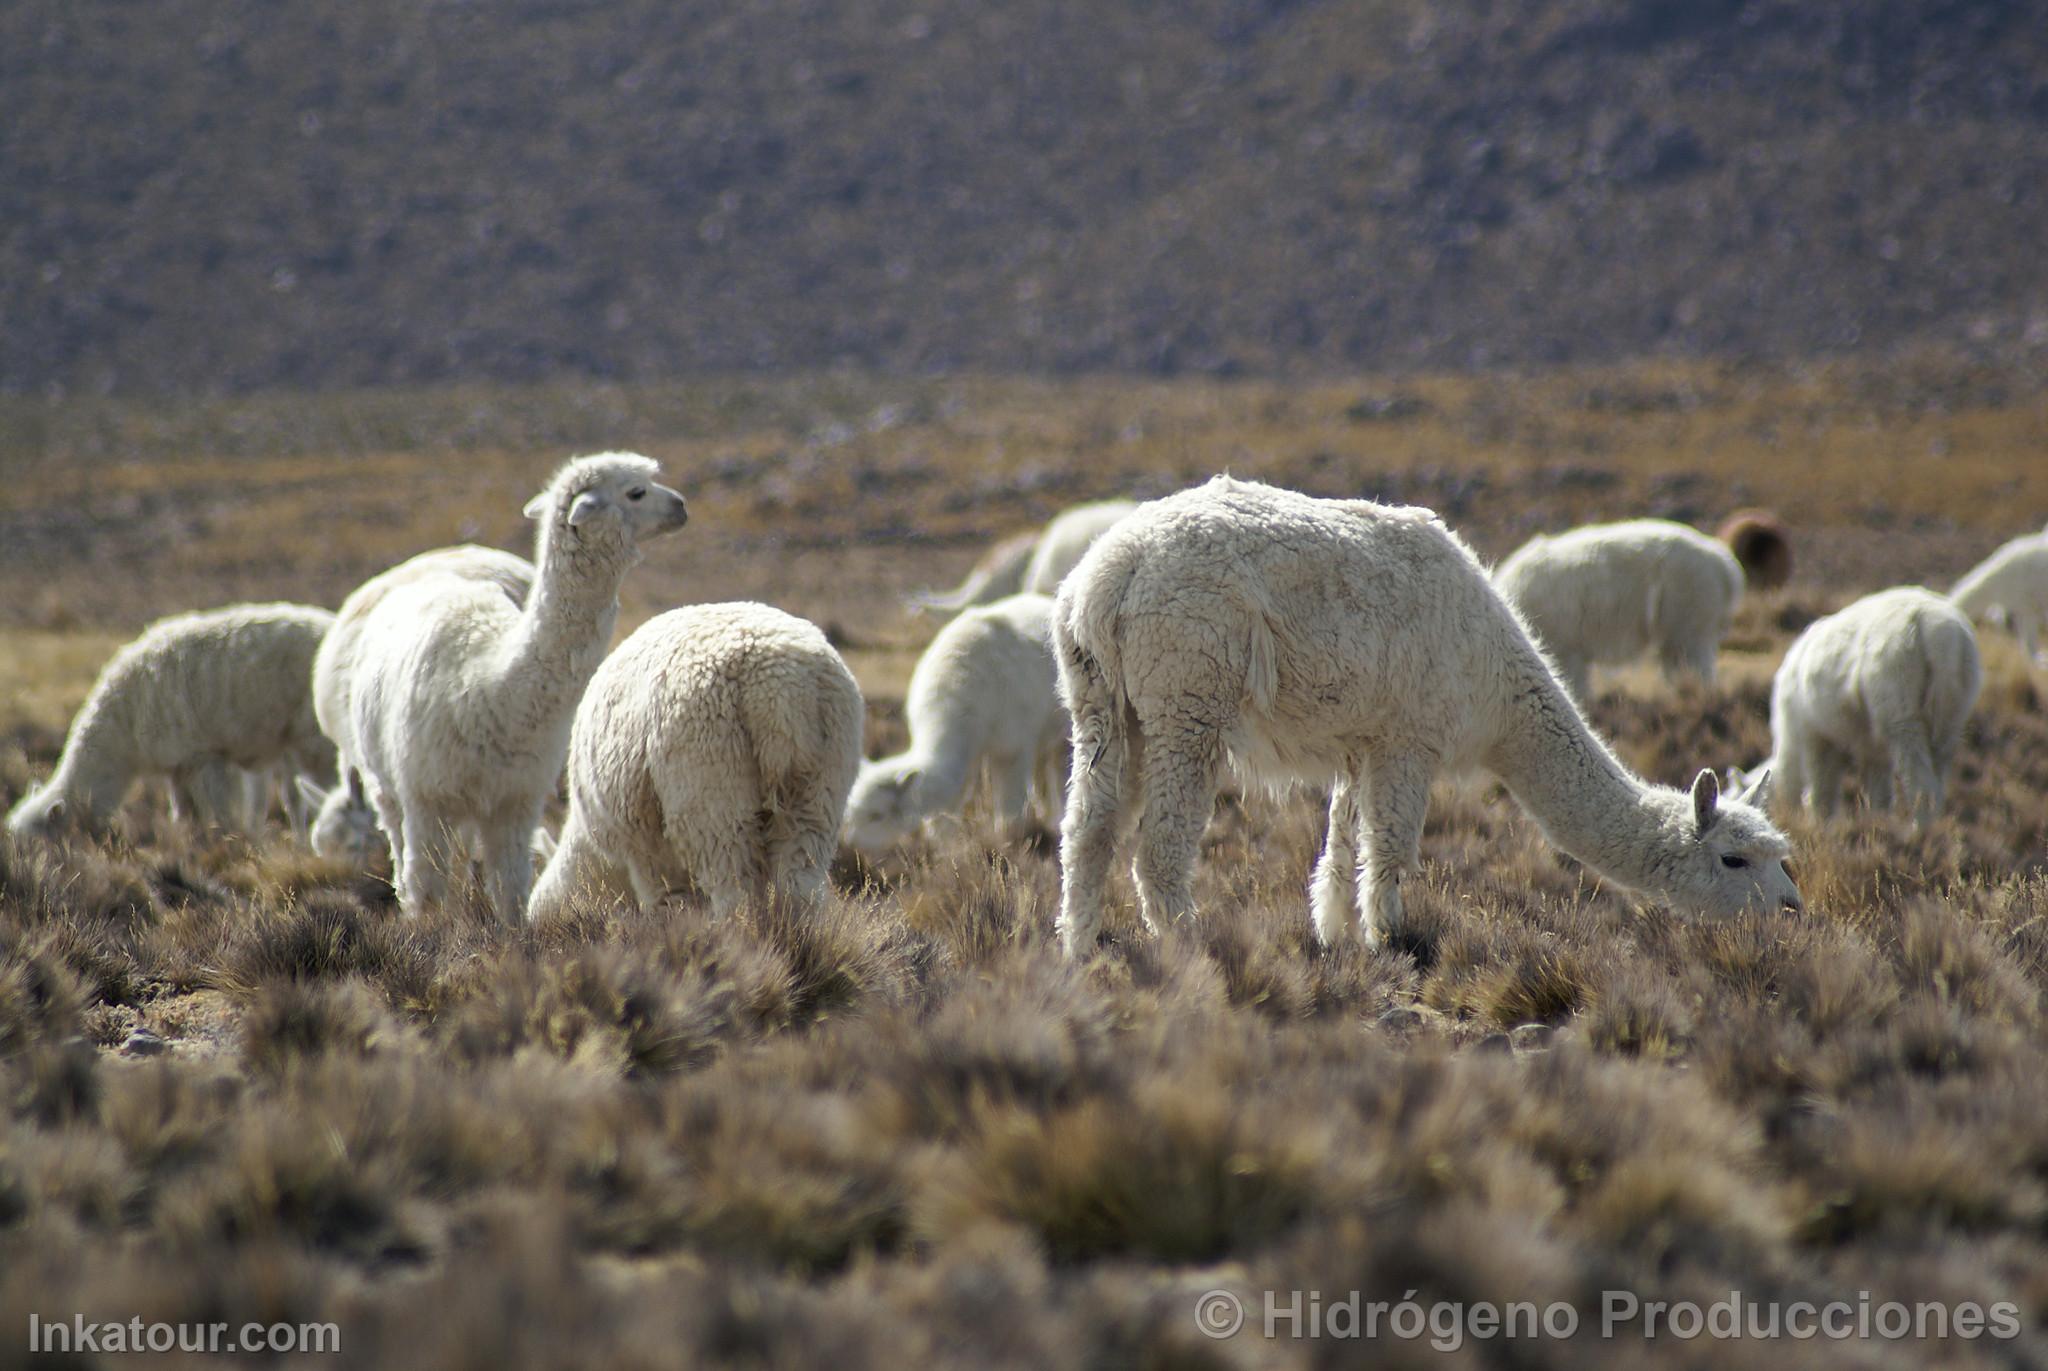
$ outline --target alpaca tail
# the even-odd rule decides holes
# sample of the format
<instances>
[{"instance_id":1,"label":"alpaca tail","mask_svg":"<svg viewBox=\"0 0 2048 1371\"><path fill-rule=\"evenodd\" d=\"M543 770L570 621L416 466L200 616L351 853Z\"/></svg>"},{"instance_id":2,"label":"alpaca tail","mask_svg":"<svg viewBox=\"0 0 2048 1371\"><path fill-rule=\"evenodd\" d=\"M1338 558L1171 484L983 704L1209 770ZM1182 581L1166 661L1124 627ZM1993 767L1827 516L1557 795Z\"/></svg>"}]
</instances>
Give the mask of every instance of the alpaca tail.
<instances>
[{"instance_id":1,"label":"alpaca tail","mask_svg":"<svg viewBox=\"0 0 2048 1371\"><path fill-rule=\"evenodd\" d=\"M1122 610L1136 572L1135 558L1091 554L1063 583L1052 613L1053 644L1063 698L1072 723L1073 755L1077 768L1093 767L1111 748L1122 746L1130 704L1121 655Z\"/></svg>"}]
</instances>

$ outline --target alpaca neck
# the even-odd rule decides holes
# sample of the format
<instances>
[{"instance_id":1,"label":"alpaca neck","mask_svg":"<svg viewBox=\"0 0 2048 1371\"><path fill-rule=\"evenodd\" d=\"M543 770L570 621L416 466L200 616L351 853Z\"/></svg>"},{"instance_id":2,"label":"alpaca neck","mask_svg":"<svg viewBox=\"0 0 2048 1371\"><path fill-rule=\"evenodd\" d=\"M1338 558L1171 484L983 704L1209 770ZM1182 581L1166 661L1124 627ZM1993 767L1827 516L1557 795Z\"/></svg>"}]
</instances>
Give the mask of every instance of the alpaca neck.
<instances>
[{"instance_id":1,"label":"alpaca neck","mask_svg":"<svg viewBox=\"0 0 2048 1371\"><path fill-rule=\"evenodd\" d=\"M914 744L901 760L905 770L915 769L919 774L914 798L915 806L920 813L930 813L955 806L965 792L969 779L969 761L964 746L950 746L932 748Z\"/></svg>"},{"instance_id":2,"label":"alpaca neck","mask_svg":"<svg viewBox=\"0 0 2048 1371\"><path fill-rule=\"evenodd\" d=\"M1616 883L1634 890L1656 890L1667 884L1658 869L1687 815L1685 797L1637 778L1592 730L1559 683L1530 648L1526 667L1511 674L1514 692L1505 725L1486 762L1537 821L1552 843Z\"/></svg>"},{"instance_id":3,"label":"alpaca neck","mask_svg":"<svg viewBox=\"0 0 2048 1371\"><path fill-rule=\"evenodd\" d=\"M537 557L538 575L514 630L506 641L499 664L500 701L516 695L523 697L534 715L575 703L609 646L616 620L618 587L632 558L558 545L544 531Z\"/></svg>"}]
</instances>

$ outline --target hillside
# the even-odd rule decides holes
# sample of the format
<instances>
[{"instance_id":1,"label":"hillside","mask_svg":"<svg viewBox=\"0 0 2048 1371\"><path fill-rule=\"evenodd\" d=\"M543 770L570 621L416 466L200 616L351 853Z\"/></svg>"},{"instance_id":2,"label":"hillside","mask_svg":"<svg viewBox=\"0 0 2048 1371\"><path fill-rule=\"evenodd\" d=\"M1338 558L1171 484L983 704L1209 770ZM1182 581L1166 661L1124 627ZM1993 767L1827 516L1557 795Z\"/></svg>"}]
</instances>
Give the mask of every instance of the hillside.
<instances>
[{"instance_id":1,"label":"hillside","mask_svg":"<svg viewBox=\"0 0 2048 1371\"><path fill-rule=\"evenodd\" d=\"M505 0L501 3L17 0L0 21L0 390L196 391L576 375L624 379L853 364L864 369L1256 374L1599 361L1645 353L1784 356L1945 343L2008 356L2048 347L2048 262L2038 250L2048 163L2048 30L2026 4L1967 0L1562 0L1195 0L1191 3L925 0Z\"/></svg>"}]
</instances>

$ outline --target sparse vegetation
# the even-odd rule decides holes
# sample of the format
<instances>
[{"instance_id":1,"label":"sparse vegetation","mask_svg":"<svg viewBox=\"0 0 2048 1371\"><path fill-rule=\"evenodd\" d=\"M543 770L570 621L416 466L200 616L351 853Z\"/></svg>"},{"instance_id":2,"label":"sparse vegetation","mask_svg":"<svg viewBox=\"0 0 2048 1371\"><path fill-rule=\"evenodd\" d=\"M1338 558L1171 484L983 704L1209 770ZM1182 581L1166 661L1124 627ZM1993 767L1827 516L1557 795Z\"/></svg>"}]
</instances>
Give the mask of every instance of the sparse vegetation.
<instances>
[{"instance_id":1,"label":"sparse vegetation","mask_svg":"<svg viewBox=\"0 0 2048 1371\"><path fill-rule=\"evenodd\" d=\"M107 845L0 846L0 1339L17 1339L31 1316L339 1323L345 1365L1272 1366L1438 1363L1428 1346L1202 1338L1193 1311L1201 1291L1311 1290L1372 1300L1569 1302L1596 1329L1604 1288L1656 1299L2013 1301L2022 1339L1897 1344L1899 1360L1959 1367L2025 1364L2048 1344L2048 709L2010 641L1985 633L1986 684L1942 818L1921 834L1889 814L1790 819L1809 915L1695 924L1631 904L1558 855L1490 781L1440 780L1401 940L1384 954L1312 949L1304 894L1323 819L1312 799L1226 794L1205 837L1192 935L1162 948L1116 907L1104 955L1072 967L1051 939L1059 871L1050 843L998 844L981 818L869 863L846 859L821 917L709 919L687 900L631 916L581 909L518 931L496 927L474 901L403 921L383 884L320 861L288 841L199 840L146 795ZM972 383L737 400L711 429L638 431L694 501L677 560L651 557L622 631L654 604L751 592L838 627L870 693L870 754L902 744L901 689L917 630L878 601L891 588L943 583L999 531L1078 495L1174 484L1213 471L1436 502L1489 553L1584 514L1650 511L1710 522L1738 504L1776 504L1800 542L1793 583L1742 605L1714 688L1629 670L1602 679L1592 713L1633 767L1673 783L1698 759L1763 755L1769 666L1801 626L1867 588L1921 572L1937 581L2048 509L2042 391L1926 361L1787 377L1682 369L1293 389ZM0 630L33 646L3 668L0 804L50 764L104 645L163 606L107 599L93 569L116 557L185 570L126 582L213 604L270 575L331 604L360 572L444 537L426 510L384 520L393 477L502 496L510 535L529 479L587 434L517 417L463 456L305 444L305 456L224 455L210 426L133 410L104 420L165 461L133 467L71 451L153 514L192 507L216 462L248 493L172 548L130 542L143 513L113 518L76 544L0 553L16 587L32 555L54 615L10 596ZM1467 1343L1473 1365L1719 1365L1707 1343L1580 1340ZM10 527L36 527L66 485L46 462L1 495ZM920 417L830 445L803 435L899 402ZM1800 1366L1867 1364L1866 1349L1818 1340L1797 1345ZM1761 425L1805 434L1815 458L1794 470ZM287 430L286 408L261 400L234 412ZM334 396L307 409L316 431L349 407ZM1683 391L1683 408L1621 402Z\"/></svg>"}]
</instances>

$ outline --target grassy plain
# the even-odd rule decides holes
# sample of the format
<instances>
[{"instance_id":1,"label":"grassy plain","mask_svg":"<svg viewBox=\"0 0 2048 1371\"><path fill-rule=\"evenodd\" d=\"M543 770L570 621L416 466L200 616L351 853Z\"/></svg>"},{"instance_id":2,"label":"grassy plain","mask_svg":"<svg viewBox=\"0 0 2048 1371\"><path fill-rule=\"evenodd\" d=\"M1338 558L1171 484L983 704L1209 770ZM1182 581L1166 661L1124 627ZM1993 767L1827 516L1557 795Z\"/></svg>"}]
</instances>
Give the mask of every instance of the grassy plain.
<instances>
[{"instance_id":1,"label":"grassy plain","mask_svg":"<svg viewBox=\"0 0 2048 1371\"><path fill-rule=\"evenodd\" d=\"M1205 841L1199 927L1164 950L1123 919L1103 956L1070 968L1048 940L1059 877L1049 841L1002 848L976 817L870 867L847 860L826 918L711 923L685 899L635 919L583 917L504 934L466 906L403 922L380 881L319 862L278 830L256 844L195 836L141 795L110 846L0 847L0 1349L23 1347L30 1317L338 1324L342 1366L888 1366L1787 1365L1786 1343L1598 1335L1605 1290L1661 1301L2013 1303L2021 1337L1796 1345L1800 1366L2029 1366L2048 1356L2048 723L2040 676L1987 630L1987 685L1945 819L1917 836L1886 814L1790 822L1810 915L1697 926L1633 904L1549 848L1497 787L1475 779L1438 787L1411 932L1386 955L1311 950L1303 890L1319 837L1313 803L1225 796ZM1592 712L1633 765L1667 783L1766 751L1769 668L1799 626L1860 592L1907 580L1943 584L2002 539L2048 518L2048 390L2028 375L1924 358L1785 370L1663 365L1523 376L1385 378L1303 385L856 379L266 397L203 404L0 401L0 800L46 770L105 652L157 614L250 597L327 602L396 557L460 538L524 549L520 504L565 453L628 446L657 455L692 500L693 523L632 573L623 624L678 602L756 596L829 624L870 692L870 752L901 741L901 682L928 627L898 610L901 591L953 581L990 540L1083 497L1170 490L1216 471L1435 505L1488 556L1577 519L1655 513L1711 524L1736 505L1773 505L1798 532L1794 583L1743 605L1715 688L1669 686L1638 669L1607 677ZM1578 1338L1354 1343L1257 1336L1263 1291L1575 1308ZM1225 1341L1202 1336L1195 1305L1211 1289L1244 1298L1252 1326Z\"/></svg>"}]
</instances>

